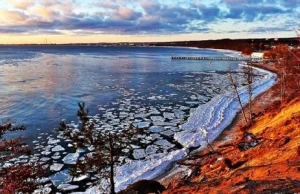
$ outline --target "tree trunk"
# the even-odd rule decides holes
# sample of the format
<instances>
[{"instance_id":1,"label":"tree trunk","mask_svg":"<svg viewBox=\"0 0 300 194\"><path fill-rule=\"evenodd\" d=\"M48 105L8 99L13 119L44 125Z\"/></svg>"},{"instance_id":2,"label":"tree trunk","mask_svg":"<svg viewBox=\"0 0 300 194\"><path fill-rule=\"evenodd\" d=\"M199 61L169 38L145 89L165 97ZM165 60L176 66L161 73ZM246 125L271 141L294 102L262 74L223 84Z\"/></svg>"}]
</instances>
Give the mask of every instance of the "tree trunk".
<instances>
[{"instance_id":1,"label":"tree trunk","mask_svg":"<svg viewBox=\"0 0 300 194\"><path fill-rule=\"evenodd\" d=\"M109 138L110 154L110 178L111 190L111 194L116 194L115 190L114 175L114 163L113 156L114 158L113 142L111 135Z\"/></svg>"},{"instance_id":2,"label":"tree trunk","mask_svg":"<svg viewBox=\"0 0 300 194\"><path fill-rule=\"evenodd\" d=\"M241 100L237 89L237 86L234 82L231 72L229 70L229 74L230 80L233 86L239 102L243 116L246 123L247 123L247 119L245 113Z\"/></svg>"},{"instance_id":3,"label":"tree trunk","mask_svg":"<svg viewBox=\"0 0 300 194\"><path fill-rule=\"evenodd\" d=\"M253 71L252 66L249 65L249 63L247 63L246 72L245 71L246 77L248 88L248 94L249 98L248 101L249 113L249 117L251 123L253 121L252 116L252 89L253 75Z\"/></svg>"}]
</instances>

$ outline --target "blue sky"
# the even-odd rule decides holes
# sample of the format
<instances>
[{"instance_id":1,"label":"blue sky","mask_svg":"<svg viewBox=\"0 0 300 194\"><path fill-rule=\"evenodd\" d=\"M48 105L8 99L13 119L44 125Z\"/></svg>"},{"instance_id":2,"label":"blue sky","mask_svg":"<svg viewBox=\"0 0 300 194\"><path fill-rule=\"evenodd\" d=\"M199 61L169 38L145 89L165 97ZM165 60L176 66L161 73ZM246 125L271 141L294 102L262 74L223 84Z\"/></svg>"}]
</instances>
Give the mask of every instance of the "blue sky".
<instances>
[{"instance_id":1,"label":"blue sky","mask_svg":"<svg viewBox=\"0 0 300 194\"><path fill-rule=\"evenodd\" d=\"M131 41L151 41L196 40L226 38L277 37L295 36L294 28L300 24L300 0L179 0L61 0L1 0L0 5L0 43L40 43L44 38L54 43L73 42L108 42Z\"/></svg>"}]
</instances>

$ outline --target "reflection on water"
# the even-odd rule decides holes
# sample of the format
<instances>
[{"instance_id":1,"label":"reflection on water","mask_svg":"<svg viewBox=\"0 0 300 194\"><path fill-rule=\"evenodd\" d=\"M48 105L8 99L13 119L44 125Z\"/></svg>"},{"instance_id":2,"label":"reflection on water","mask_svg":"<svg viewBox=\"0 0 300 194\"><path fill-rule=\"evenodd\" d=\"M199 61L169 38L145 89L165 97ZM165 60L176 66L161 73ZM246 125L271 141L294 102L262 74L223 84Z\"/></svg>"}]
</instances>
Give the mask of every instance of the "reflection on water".
<instances>
[{"instance_id":1,"label":"reflection on water","mask_svg":"<svg viewBox=\"0 0 300 194\"><path fill-rule=\"evenodd\" d=\"M231 63L225 62L215 62L210 66L208 61L173 61L169 58L174 55L188 55L192 56L201 55L221 55L215 51L172 48L137 48L109 47L105 48L101 47L0 47L0 111L1 119L11 118L27 126L28 130L22 134L31 139L35 137L39 132L48 132L58 125L59 121L62 119L74 120L77 108L77 102L84 101L89 107L91 114L97 113L97 105L107 104L121 97L126 90L133 89L138 92L147 93L147 88L158 86L160 90L164 90L169 84L175 81L176 77L167 74L171 72L212 71L226 71ZM237 64L232 65L234 69Z\"/></svg>"}]
</instances>

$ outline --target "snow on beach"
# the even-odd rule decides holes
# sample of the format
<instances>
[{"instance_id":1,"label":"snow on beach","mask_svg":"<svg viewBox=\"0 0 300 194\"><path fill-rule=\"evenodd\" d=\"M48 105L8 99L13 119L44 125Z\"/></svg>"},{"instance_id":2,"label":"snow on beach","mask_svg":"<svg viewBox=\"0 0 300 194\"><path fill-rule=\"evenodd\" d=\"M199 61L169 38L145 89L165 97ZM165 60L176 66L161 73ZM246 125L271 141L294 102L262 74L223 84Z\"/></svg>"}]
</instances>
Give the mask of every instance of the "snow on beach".
<instances>
[{"instance_id":1,"label":"snow on beach","mask_svg":"<svg viewBox=\"0 0 300 194\"><path fill-rule=\"evenodd\" d=\"M199 147L207 144L206 141L211 142L215 140L226 127L230 125L233 120L235 116L241 109L239 104L238 99L235 93L230 91L223 95L219 95L215 97L209 102L198 107L195 112L192 112L187 122L182 125L183 131L175 134L174 138L186 148ZM265 70L257 68L256 69L266 74L262 79L261 79L252 84L253 92L252 98L254 98L274 85L276 81L276 76L275 74ZM247 104L248 100L247 85L238 89L243 106ZM207 134L205 138L203 134Z\"/></svg>"},{"instance_id":2,"label":"snow on beach","mask_svg":"<svg viewBox=\"0 0 300 194\"><path fill-rule=\"evenodd\" d=\"M195 111L191 112L190 116L185 124L182 125L183 131L175 133L174 138L176 140L183 145L183 148L169 153L158 154L152 155L152 157L146 160L141 160L131 161L124 165L117 168L115 180L116 184L116 190L118 191L125 188L130 184L142 179L153 179L159 175L177 160L178 160L186 156L189 152L189 148L198 148L202 149L207 145L207 141L212 143L233 120L236 115L241 109L236 95L232 90L222 95L215 96L212 100L205 104L199 106ZM264 73L264 77L252 84L253 90L253 98L254 98L271 87L276 81L276 75L263 69L255 68L257 70ZM238 89L244 107L248 101L247 85ZM92 188L86 191L89 193L90 191L94 192L96 188Z\"/></svg>"}]
</instances>

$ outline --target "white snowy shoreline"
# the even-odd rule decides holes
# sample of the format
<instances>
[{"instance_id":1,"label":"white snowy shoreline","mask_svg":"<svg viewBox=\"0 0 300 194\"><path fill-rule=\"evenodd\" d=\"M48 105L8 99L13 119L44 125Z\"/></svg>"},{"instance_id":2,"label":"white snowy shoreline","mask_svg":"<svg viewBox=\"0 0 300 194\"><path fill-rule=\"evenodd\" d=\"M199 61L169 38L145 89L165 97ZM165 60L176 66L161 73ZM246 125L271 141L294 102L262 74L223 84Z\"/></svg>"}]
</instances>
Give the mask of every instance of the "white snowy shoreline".
<instances>
[{"instance_id":1,"label":"white snowy shoreline","mask_svg":"<svg viewBox=\"0 0 300 194\"><path fill-rule=\"evenodd\" d=\"M230 91L222 95L215 96L212 100L205 104L198 106L196 110L191 113L186 123L182 125L183 131L175 133L174 138L185 148L173 152L153 155L149 160L136 160L119 167L116 170L116 174L115 181L116 191L126 188L130 184L142 179L153 179L164 173L165 169L169 167L174 162L187 156L189 153L190 148L198 148L202 149L206 146L207 141L212 142L222 133L224 129L230 125L237 114L241 109L239 105L238 100L234 92ZM252 67L264 73L264 77L252 84L253 90L253 94L252 99L267 90L276 83L276 74L260 68ZM244 107L248 101L247 85L238 89ZM84 193L97 193L97 187L92 187ZM207 130L207 137L203 137L206 132Z\"/></svg>"}]
</instances>

